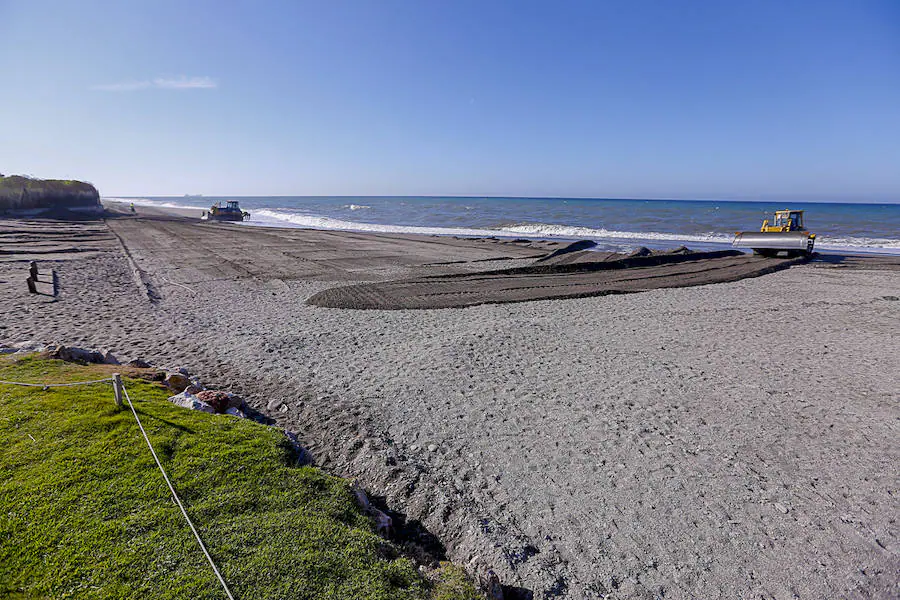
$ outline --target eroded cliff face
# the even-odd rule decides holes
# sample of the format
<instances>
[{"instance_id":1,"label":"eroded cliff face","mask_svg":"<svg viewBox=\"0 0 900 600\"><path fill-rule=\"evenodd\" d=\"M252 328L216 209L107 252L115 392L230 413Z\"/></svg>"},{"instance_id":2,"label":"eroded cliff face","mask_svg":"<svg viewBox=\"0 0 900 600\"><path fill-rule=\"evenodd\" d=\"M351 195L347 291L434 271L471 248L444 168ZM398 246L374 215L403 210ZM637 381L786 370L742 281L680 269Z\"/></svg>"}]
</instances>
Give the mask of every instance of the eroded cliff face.
<instances>
[{"instance_id":1,"label":"eroded cliff face","mask_svg":"<svg viewBox=\"0 0 900 600\"><path fill-rule=\"evenodd\" d=\"M59 208L100 207L99 191L91 184L79 181L69 180L49 180L35 179L19 176L0 177L0 211Z\"/></svg>"}]
</instances>

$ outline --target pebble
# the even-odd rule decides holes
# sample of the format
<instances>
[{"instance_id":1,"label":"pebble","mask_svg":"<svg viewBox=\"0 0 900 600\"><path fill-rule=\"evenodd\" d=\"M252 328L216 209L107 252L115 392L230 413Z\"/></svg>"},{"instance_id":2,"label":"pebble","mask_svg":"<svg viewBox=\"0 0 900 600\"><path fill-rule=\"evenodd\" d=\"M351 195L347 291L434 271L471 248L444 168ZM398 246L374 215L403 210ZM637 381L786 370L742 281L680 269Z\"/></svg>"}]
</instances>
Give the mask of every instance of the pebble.
<instances>
[{"instance_id":1,"label":"pebble","mask_svg":"<svg viewBox=\"0 0 900 600\"><path fill-rule=\"evenodd\" d=\"M789 512L789 508L782 504L777 502L774 503L774 508L778 510L780 512L784 514L786 514Z\"/></svg>"},{"instance_id":2,"label":"pebble","mask_svg":"<svg viewBox=\"0 0 900 600\"><path fill-rule=\"evenodd\" d=\"M432 452L436 452L438 448L438 446L434 444L429 444L427 448L428 448L428 451Z\"/></svg>"}]
</instances>

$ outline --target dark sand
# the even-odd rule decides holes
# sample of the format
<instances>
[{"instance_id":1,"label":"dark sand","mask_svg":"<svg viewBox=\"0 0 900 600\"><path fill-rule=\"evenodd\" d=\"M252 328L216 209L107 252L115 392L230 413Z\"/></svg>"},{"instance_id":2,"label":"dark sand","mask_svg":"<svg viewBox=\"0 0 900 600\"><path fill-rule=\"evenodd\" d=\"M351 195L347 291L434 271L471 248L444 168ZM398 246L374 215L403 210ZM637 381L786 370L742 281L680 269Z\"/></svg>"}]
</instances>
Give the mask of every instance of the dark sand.
<instances>
[{"instance_id":1,"label":"dark sand","mask_svg":"<svg viewBox=\"0 0 900 600\"><path fill-rule=\"evenodd\" d=\"M576 299L480 305L462 309L359 311L309 306L306 300L334 287L408 280L468 281L476 272L526 269L559 245L273 229L187 222L138 207L138 216L91 223L0 221L0 343L34 339L109 348L121 355L190 369L208 382L243 393L253 405L299 432L323 467L358 478L393 507L420 521L446 545L448 556L479 572L491 566L506 583L529 588L537 598L896 598L900 579L897 488L900 481L900 278L895 259L824 258L759 277L723 283ZM28 296L24 282L29 257L58 272L60 297ZM614 276L640 272L641 267L580 274Z\"/></svg>"},{"instance_id":2,"label":"dark sand","mask_svg":"<svg viewBox=\"0 0 900 600\"><path fill-rule=\"evenodd\" d=\"M309 303L320 307L361 309L423 309L458 308L483 304L579 298L729 282L772 273L806 261L802 259L768 259L752 256L736 251L721 251L700 253L629 257L593 252L567 253L552 263L540 260L531 266L466 274L449 275L339 287L326 290L311 297Z\"/></svg>"}]
</instances>

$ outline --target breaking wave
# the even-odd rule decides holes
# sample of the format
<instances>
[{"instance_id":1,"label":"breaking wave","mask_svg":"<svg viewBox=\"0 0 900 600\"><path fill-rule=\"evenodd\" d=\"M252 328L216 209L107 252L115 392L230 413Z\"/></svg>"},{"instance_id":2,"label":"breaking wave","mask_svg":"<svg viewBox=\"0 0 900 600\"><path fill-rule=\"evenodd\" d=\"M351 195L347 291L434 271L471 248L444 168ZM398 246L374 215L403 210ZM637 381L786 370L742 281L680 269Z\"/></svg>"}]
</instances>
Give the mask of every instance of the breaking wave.
<instances>
[{"instance_id":1,"label":"breaking wave","mask_svg":"<svg viewBox=\"0 0 900 600\"><path fill-rule=\"evenodd\" d=\"M709 244L719 246L731 246L733 234L714 232L699 234L684 234L661 232L641 232L612 230L554 224L534 223L523 223L496 227L476 228L463 228L382 224L351 221L318 215L304 214L275 209L258 209L253 212L253 221L247 223L256 225L389 233L436 235L450 235L474 237L517 237L606 240L623 243L664 242ZM836 250L845 249L900 253L900 240L881 238L849 237L829 237L820 235L817 239L816 248Z\"/></svg>"},{"instance_id":2,"label":"breaking wave","mask_svg":"<svg viewBox=\"0 0 900 600\"><path fill-rule=\"evenodd\" d=\"M138 206L146 206L162 208L187 209L187 210L204 209L208 209L209 205L195 205L181 204L173 202L154 200L142 198L130 198L104 197L100 200L106 201L130 204Z\"/></svg>"}]
</instances>

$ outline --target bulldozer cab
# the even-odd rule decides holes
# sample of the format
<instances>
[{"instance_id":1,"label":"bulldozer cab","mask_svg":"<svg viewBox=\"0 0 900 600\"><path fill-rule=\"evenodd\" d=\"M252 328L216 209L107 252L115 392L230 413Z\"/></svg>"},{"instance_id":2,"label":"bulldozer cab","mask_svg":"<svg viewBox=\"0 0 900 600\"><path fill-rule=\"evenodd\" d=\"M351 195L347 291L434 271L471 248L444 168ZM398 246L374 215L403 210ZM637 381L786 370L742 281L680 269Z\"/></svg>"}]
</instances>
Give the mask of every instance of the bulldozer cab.
<instances>
[{"instance_id":1,"label":"bulldozer cab","mask_svg":"<svg viewBox=\"0 0 900 600\"><path fill-rule=\"evenodd\" d=\"M236 211L240 210L238 201L228 201L227 204L227 209L230 210L234 210Z\"/></svg>"},{"instance_id":2,"label":"bulldozer cab","mask_svg":"<svg viewBox=\"0 0 900 600\"><path fill-rule=\"evenodd\" d=\"M782 211L776 211L771 222L768 219L763 222L761 232L775 232L804 231L803 220L803 210L784 210Z\"/></svg>"}]
</instances>

